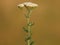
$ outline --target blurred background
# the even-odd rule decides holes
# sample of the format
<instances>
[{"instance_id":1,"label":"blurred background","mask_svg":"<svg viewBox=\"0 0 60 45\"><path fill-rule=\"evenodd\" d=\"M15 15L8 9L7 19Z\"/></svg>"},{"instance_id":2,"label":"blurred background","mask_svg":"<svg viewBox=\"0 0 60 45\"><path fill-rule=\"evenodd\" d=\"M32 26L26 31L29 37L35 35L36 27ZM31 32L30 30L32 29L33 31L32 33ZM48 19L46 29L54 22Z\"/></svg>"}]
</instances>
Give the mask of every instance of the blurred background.
<instances>
[{"instance_id":1,"label":"blurred background","mask_svg":"<svg viewBox=\"0 0 60 45\"><path fill-rule=\"evenodd\" d=\"M31 21L32 21L36 24L32 27L32 31L33 35L32 34L33 39L35 42L35 44L33 45L60 45L60 1L58 0L30 0L30 1L38 4L39 6L35 9L34 9L31 17ZM25 26L26 22L24 15L26 12L25 8L24 10L23 8L22 10L17 7L17 5L26 1L27 0L0 0L0 45L25 45L25 40L24 42L25 36L26 36L24 31L23 31L22 27Z\"/></svg>"}]
</instances>

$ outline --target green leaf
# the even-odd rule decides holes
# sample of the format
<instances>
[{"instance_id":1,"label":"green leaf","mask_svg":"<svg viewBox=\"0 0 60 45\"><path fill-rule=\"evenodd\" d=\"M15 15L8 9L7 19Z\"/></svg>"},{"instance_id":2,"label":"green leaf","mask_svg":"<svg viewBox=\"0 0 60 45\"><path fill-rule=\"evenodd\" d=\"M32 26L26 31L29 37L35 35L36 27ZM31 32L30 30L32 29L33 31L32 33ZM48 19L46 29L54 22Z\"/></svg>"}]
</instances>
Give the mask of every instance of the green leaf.
<instances>
[{"instance_id":1,"label":"green leaf","mask_svg":"<svg viewBox=\"0 0 60 45\"><path fill-rule=\"evenodd\" d=\"M25 27L23 27L24 31L28 33L28 29Z\"/></svg>"},{"instance_id":2,"label":"green leaf","mask_svg":"<svg viewBox=\"0 0 60 45\"><path fill-rule=\"evenodd\" d=\"M29 44L32 45L34 44L34 41L33 41Z\"/></svg>"},{"instance_id":3,"label":"green leaf","mask_svg":"<svg viewBox=\"0 0 60 45\"><path fill-rule=\"evenodd\" d=\"M30 37L26 37L25 40L26 41L30 40L32 38Z\"/></svg>"}]
</instances>

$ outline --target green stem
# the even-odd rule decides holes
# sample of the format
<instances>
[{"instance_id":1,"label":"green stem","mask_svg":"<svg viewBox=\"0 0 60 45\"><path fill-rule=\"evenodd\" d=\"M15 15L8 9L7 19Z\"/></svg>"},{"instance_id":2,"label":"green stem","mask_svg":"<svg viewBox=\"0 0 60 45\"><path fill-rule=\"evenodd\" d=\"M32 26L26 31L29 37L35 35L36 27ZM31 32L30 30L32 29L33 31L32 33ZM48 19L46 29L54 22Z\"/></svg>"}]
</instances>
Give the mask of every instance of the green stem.
<instances>
[{"instance_id":1,"label":"green stem","mask_svg":"<svg viewBox=\"0 0 60 45\"><path fill-rule=\"evenodd\" d=\"M26 27L28 28L28 36L31 37L31 30L30 26ZM31 23L30 22L30 18L27 18L27 24ZM27 41L28 45L30 45L30 41L32 41L30 39Z\"/></svg>"},{"instance_id":2,"label":"green stem","mask_svg":"<svg viewBox=\"0 0 60 45\"><path fill-rule=\"evenodd\" d=\"M31 26L28 25L30 22L31 10L28 10L28 12L26 16L27 16L26 21L27 19L27 26L28 32L28 36L31 38ZM27 41L27 45L30 45L31 41L31 39L28 40Z\"/></svg>"}]
</instances>

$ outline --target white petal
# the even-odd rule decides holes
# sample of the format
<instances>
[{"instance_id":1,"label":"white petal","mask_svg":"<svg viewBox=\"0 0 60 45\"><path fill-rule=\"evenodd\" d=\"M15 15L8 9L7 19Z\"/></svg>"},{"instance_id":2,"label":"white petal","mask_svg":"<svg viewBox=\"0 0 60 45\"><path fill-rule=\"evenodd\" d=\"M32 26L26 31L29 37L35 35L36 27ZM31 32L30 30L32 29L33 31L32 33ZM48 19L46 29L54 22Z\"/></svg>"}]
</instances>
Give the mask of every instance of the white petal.
<instances>
[{"instance_id":1,"label":"white petal","mask_svg":"<svg viewBox=\"0 0 60 45\"><path fill-rule=\"evenodd\" d=\"M24 7L24 4L19 4L18 7Z\"/></svg>"},{"instance_id":2,"label":"white petal","mask_svg":"<svg viewBox=\"0 0 60 45\"><path fill-rule=\"evenodd\" d=\"M37 7L39 5L31 2L24 2L26 3L22 3L26 6L33 7Z\"/></svg>"}]
</instances>

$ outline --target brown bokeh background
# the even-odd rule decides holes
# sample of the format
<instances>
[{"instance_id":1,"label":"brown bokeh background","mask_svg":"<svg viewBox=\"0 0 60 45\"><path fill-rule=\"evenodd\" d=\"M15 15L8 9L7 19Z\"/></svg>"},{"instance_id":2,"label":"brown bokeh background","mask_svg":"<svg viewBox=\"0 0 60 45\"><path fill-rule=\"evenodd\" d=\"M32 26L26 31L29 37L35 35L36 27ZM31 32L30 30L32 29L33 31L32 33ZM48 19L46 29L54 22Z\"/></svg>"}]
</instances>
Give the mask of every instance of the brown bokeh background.
<instances>
[{"instance_id":1,"label":"brown bokeh background","mask_svg":"<svg viewBox=\"0 0 60 45\"><path fill-rule=\"evenodd\" d=\"M31 21L32 21L36 24L32 27L32 31L33 35L32 34L33 39L35 42L35 44L33 45L60 45L60 1L58 0L30 0L30 1L38 4L39 5L33 12L31 17ZM26 12L26 10L24 9L22 10L17 8L17 6L18 4L26 1L27 0L0 0L0 45L25 45L25 41L24 40L25 36L26 36L24 31L23 31L22 27L25 26L26 21L24 15Z\"/></svg>"}]
</instances>

